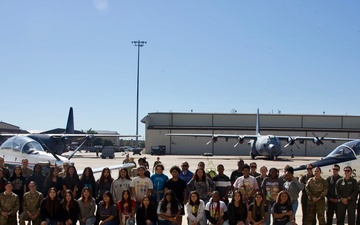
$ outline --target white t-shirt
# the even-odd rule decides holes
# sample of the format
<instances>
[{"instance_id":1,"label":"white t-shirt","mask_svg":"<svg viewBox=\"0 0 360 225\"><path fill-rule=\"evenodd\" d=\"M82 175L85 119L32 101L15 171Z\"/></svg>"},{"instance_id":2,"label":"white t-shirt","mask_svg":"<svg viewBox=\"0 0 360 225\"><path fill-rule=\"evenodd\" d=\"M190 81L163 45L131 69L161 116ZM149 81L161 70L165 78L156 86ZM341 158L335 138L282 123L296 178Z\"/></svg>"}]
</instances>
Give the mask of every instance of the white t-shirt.
<instances>
[{"instance_id":1,"label":"white t-shirt","mask_svg":"<svg viewBox=\"0 0 360 225\"><path fill-rule=\"evenodd\" d=\"M150 178L146 177L142 178L140 177L136 177L131 181L130 186L130 187L135 189L135 196L136 200L142 200L142 199L147 193L149 189L153 189L153 184Z\"/></svg>"},{"instance_id":2,"label":"white t-shirt","mask_svg":"<svg viewBox=\"0 0 360 225\"><path fill-rule=\"evenodd\" d=\"M249 194L255 189L259 190L258 184L256 180L257 179L252 176L247 177L249 178L244 178L244 176L242 176L237 178L233 185L234 188L239 190L243 195L245 194Z\"/></svg>"}]
</instances>

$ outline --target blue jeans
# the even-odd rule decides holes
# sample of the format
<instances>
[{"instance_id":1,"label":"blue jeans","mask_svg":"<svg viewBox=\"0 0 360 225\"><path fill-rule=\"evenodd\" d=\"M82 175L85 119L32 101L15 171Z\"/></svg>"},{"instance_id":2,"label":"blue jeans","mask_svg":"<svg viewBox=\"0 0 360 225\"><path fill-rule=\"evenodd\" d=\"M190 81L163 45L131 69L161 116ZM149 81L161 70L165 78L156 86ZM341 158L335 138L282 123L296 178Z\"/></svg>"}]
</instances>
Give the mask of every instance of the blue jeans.
<instances>
[{"instance_id":1,"label":"blue jeans","mask_svg":"<svg viewBox=\"0 0 360 225\"><path fill-rule=\"evenodd\" d=\"M292 210L294 218L295 220L295 215L298 208L298 200L296 200L292 202Z\"/></svg>"},{"instance_id":2,"label":"blue jeans","mask_svg":"<svg viewBox=\"0 0 360 225\"><path fill-rule=\"evenodd\" d=\"M47 218L46 219L46 225L57 225L58 221L56 220L51 220Z\"/></svg>"}]
</instances>

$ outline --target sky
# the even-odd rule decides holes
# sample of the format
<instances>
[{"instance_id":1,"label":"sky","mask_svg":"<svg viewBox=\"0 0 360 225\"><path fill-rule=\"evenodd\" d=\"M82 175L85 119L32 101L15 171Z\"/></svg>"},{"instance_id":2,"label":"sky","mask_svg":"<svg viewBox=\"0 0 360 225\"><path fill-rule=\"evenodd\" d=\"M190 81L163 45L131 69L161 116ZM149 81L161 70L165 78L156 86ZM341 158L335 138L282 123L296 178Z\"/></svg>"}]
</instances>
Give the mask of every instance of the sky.
<instances>
[{"instance_id":1,"label":"sky","mask_svg":"<svg viewBox=\"0 0 360 225\"><path fill-rule=\"evenodd\" d=\"M148 42L140 50L139 120L153 112L230 113L233 109L240 113L255 113L258 107L261 113L304 114L360 115L359 93L360 69L360 1L316 0L279 0L275 1L233 0L70 0L55 1L41 0L34 1L0 0L0 88L2 99L0 106L0 121L12 124L26 130L46 130L65 127L69 107L74 107L75 129L111 130L124 134L136 134L136 93L138 48L131 43L138 40ZM145 125L139 122L139 135L145 136Z\"/></svg>"}]
</instances>

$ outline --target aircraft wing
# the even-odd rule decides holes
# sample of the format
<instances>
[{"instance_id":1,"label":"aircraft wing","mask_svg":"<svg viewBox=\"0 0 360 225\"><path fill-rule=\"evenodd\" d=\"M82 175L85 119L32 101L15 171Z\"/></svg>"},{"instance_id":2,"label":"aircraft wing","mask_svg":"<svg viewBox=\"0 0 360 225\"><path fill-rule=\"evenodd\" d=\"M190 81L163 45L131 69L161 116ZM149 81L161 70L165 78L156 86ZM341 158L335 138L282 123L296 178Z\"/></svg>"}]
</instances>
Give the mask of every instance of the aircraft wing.
<instances>
[{"instance_id":1,"label":"aircraft wing","mask_svg":"<svg viewBox=\"0 0 360 225\"><path fill-rule=\"evenodd\" d=\"M251 139L255 139L260 136L256 135L244 135L238 134L240 135L234 134L192 134L174 133L167 133L166 136L181 136L196 137L194 138L201 137L211 137L228 138L238 138Z\"/></svg>"},{"instance_id":2,"label":"aircraft wing","mask_svg":"<svg viewBox=\"0 0 360 225\"><path fill-rule=\"evenodd\" d=\"M91 138L104 137L142 137L139 135L129 135L111 134L43 134L55 138L72 137L87 137Z\"/></svg>"},{"instance_id":3,"label":"aircraft wing","mask_svg":"<svg viewBox=\"0 0 360 225\"><path fill-rule=\"evenodd\" d=\"M133 163L127 163L125 164L120 164L116 165L108 166L107 167L108 168L111 170L115 169L128 168L134 168L135 166L135 164ZM102 171L105 167L100 167L92 169L93 171L93 173L97 173L102 172ZM79 172L78 170L78 175L81 176L83 172L84 171Z\"/></svg>"}]
</instances>

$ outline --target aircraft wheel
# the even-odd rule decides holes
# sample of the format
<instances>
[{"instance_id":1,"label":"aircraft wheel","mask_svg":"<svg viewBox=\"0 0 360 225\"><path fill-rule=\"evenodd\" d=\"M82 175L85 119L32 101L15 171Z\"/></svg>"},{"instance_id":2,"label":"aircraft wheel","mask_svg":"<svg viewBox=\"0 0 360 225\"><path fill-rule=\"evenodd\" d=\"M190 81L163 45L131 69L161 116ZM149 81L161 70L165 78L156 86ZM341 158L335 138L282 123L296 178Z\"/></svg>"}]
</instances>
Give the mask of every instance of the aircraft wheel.
<instances>
[{"instance_id":1,"label":"aircraft wheel","mask_svg":"<svg viewBox=\"0 0 360 225\"><path fill-rule=\"evenodd\" d=\"M250 154L252 159L254 160L256 156L257 155L255 155L251 152Z\"/></svg>"}]
</instances>

